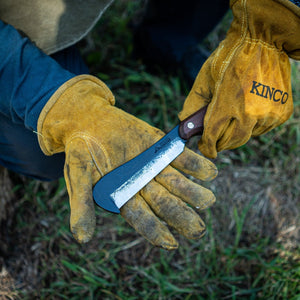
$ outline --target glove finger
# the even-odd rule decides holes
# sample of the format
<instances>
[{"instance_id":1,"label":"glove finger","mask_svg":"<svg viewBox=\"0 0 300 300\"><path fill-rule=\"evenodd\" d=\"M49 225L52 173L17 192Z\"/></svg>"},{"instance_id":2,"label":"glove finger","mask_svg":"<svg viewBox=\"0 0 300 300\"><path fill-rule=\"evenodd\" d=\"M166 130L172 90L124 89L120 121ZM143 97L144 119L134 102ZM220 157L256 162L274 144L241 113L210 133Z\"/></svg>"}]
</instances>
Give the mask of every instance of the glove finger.
<instances>
[{"instance_id":1,"label":"glove finger","mask_svg":"<svg viewBox=\"0 0 300 300\"><path fill-rule=\"evenodd\" d=\"M195 183L173 168L169 166L163 170L160 174L155 177L155 180L165 187L168 191L194 207L198 210L203 210L213 205L216 199L214 195L210 190L205 188L200 185Z\"/></svg>"},{"instance_id":2,"label":"glove finger","mask_svg":"<svg viewBox=\"0 0 300 300\"><path fill-rule=\"evenodd\" d=\"M208 107L207 117L205 123L205 129L201 138L198 144L199 150L207 157L212 158L216 158L218 152L223 150L236 148L246 143L250 139L253 127L255 126L255 121L250 119L246 120L240 120L237 118L219 114L217 116L211 113L212 108ZM221 109L215 108L219 111L223 111Z\"/></svg>"},{"instance_id":3,"label":"glove finger","mask_svg":"<svg viewBox=\"0 0 300 300\"><path fill-rule=\"evenodd\" d=\"M168 250L178 249L178 243L167 227L156 217L151 209L141 196L137 194L120 209L122 217L139 233L154 245L162 248Z\"/></svg>"},{"instance_id":4,"label":"glove finger","mask_svg":"<svg viewBox=\"0 0 300 300\"><path fill-rule=\"evenodd\" d=\"M186 147L182 154L177 157L172 163L171 165L183 172L193 176L194 177L201 180L209 181L216 177L218 173L218 171L215 165L210 161L204 157L194 152L187 148Z\"/></svg>"},{"instance_id":5,"label":"glove finger","mask_svg":"<svg viewBox=\"0 0 300 300\"><path fill-rule=\"evenodd\" d=\"M94 167L93 162L89 154L88 150L84 141L78 139L73 141L66 147L66 159L64 171L64 175L66 182L69 198L71 212L70 219L70 228L73 235L78 242L83 243L88 242L92 237L95 227L95 214L92 193L92 175Z\"/></svg>"},{"instance_id":6,"label":"glove finger","mask_svg":"<svg viewBox=\"0 0 300 300\"><path fill-rule=\"evenodd\" d=\"M202 237L205 233L205 224L197 213L185 203L183 202L177 197L168 192L167 190L158 183L152 180L141 192L143 197L157 216L166 222L170 226L174 228L181 234L186 237L190 239L198 239Z\"/></svg>"},{"instance_id":7,"label":"glove finger","mask_svg":"<svg viewBox=\"0 0 300 300\"><path fill-rule=\"evenodd\" d=\"M258 121L254 128L253 127L252 136L258 136L266 133L274 128L281 125L284 122L281 120L275 121L272 117L270 118L266 117L263 119Z\"/></svg>"}]
</instances>

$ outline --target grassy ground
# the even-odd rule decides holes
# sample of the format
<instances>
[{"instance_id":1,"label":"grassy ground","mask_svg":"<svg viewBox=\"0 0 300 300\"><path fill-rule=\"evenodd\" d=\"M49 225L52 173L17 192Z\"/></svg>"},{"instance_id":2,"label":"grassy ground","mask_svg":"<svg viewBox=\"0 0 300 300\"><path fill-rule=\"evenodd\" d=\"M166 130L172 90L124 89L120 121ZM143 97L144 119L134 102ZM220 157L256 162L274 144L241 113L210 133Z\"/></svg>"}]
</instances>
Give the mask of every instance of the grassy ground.
<instances>
[{"instance_id":1,"label":"grassy ground","mask_svg":"<svg viewBox=\"0 0 300 300\"><path fill-rule=\"evenodd\" d=\"M295 113L286 124L261 137L254 139L239 149L222 153L215 161L220 171L219 176L207 186L215 192L218 202L203 215L209 231L201 241L189 241L177 235L181 248L170 253L153 247L131 229L120 216L114 216L97 208L97 228L94 239L86 245L79 245L73 240L68 227L69 209L64 180L47 183L33 181L10 173L14 186L15 214L1 227L0 288L0 298L7 299L295 299L300 299L300 251L299 247L300 179L299 163L300 134L300 64L292 61L292 80L295 104ZM141 60L132 59L132 35L127 25L129 21L138 16L138 1L119 1L102 20L81 48L93 73L106 81L114 93L120 107L167 131L178 121L176 116L184 101L188 88L182 79L180 73L167 74L159 70L150 73ZM214 48L226 30L230 14L218 29L205 41L207 48Z\"/></svg>"}]
</instances>

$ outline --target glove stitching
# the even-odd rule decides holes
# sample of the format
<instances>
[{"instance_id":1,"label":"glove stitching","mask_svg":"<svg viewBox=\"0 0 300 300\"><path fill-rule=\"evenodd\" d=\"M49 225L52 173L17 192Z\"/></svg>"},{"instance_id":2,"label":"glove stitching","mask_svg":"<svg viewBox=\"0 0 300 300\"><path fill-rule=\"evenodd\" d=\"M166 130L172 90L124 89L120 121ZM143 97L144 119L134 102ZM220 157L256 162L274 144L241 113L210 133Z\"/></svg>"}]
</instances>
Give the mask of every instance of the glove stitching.
<instances>
[{"instance_id":1,"label":"glove stitching","mask_svg":"<svg viewBox=\"0 0 300 300\"><path fill-rule=\"evenodd\" d=\"M242 3L243 9L242 22L242 26L239 40L237 42L229 51L227 56L221 65L218 77L219 77L219 79L216 83L216 94L218 94L218 91L220 87L225 73L233 57L236 53L238 49L242 45L243 41L245 41L247 33L248 24L247 7L247 0L243 0Z\"/></svg>"},{"instance_id":2,"label":"glove stitching","mask_svg":"<svg viewBox=\"0 0 300 300\"><path fill-rule=\"evenodd\" d=\"M260 44L266 48L270 49L271 50L275 50L280 53L286 53L281 49L279 49L275 46L263 41L258 39L254 39L247 37L245 40L246 43L253 44Z\"/></svg>"},{"instance_id":3,"label":"glove stitching","mask_svg":"<svg viewBox=\"0 0 300 300\"><path fill-rule=\"evenodd\" d=\"M93 141L100 149L103 153L108 164L108 168L111 169L112 169L111 163L109 157L109 156L105 148L102 144L98 142L98 140L94 138L94 137L87 133L81 132L77 132L73 134L72 134L68 140L68 141L66 144L66 145L70 143L75 139L78 138L83 140L86 144L88 148L89 152L92 157L93 161L95 164L101 176L104 176L104 174L101 170L100 166L98 165L97 160L94 154L94 152L90 143L89 144L89 140Z\"/></svg>"},{"instance_id":4,"label":"glove stitching","mask_svg":"<svg viewBox=\"0 0 300 300\"><path fill-rule=\"evenodd\" d=\"M212 64L213 72L218 73L217 68L217 60L219 56L221 51L223 50L224 46L225 45L220 45L220 47L218 48Z\"/></svg>"}]
</instances>

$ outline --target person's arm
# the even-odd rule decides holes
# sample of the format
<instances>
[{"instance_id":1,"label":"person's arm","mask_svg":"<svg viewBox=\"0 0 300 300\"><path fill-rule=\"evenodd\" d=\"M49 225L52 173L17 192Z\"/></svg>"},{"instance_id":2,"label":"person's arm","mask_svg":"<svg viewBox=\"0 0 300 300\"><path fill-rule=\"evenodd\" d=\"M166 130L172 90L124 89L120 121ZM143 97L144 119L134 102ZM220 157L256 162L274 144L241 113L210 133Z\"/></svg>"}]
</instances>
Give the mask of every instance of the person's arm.
<instances>
[{"instance_id":1,"label":"person's arm","mask_svg":"<svg viewBox=\"0 0 300 300\"><path fill-rule=\"evenodd\" d=\"M88 75L75 76L63 69L53 60L44 54L27 39L21 37L13 27L0 22L0 88L0 112L6 115L14 122L21 124L32 130L36 130L42 151L47 155L64 151L66 158L64 172L71 207L70 227L75 238L80 242L86 242L91 239L96 224L92 191L93 186L106 173L129 160L149 147L163 135L159 130L123 111L114 106L114 96L106 85L95 77ZM154 245L170 250L178 247L178 243L164 222L186 237L193 239L202 238L206 227L200 217L187 203L199 210L205 209L214 203L215 198L212 192L193 182L180 173L176 169L202 180L210 180L218 174L214 163L186 149L174 162L174 168L168 167L122 207L121 214L135 229Z\"/></svg>"},{"instance_id":2,"label":"person's arm","mask_svg":"<svg viewBox=\"0 0 300 300\"><path fill-rule=\"evenodd\" d=\"M226 37L205 63L199 73L179 115L180 119L184 119L194 112L208 104L208 108L204 121L204 132L199 144L200 151L209 158L215 158L218 152L227 149L234 149L246 143L251 137L263 134L285 122L291 115L293 111L293 105L290 75L290 66L289 57L300 60L300 6L298 0L291 1L285 0L231 0L230 4L234 18Z\"/></svg>"},{"instance_id":3,"label":"person's arm","mask_svg":"<svg viewBox=\"0 0 300 300\"><path fill-rule=\"evenodd\" d=\"M22 124L27 128L36 131L38 118L41 111L44 106L56 90L64 83L75 76L63 68L54 60L50 57L46 55L35 46L31 42L28 38L22 36L15 28L10 25L6 24L0 20L0 112L8 117L15 123Z\"/></svg>"}]
</instances>

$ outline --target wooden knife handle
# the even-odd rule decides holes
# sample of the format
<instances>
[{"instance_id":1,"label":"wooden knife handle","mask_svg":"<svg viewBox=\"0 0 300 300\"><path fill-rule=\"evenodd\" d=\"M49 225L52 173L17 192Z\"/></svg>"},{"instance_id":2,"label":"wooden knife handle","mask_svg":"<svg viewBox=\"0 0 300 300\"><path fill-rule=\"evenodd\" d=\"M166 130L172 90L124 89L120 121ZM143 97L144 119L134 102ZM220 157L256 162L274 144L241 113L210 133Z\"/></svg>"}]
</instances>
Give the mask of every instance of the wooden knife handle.
<instances>
[{"instance_id":1,"label":"wooden knife handle","mask_svg":"<svg viewBox=\"0 0 300 300\"><path fill-rule=\"evenodd\" d=\"M186 140L190 139L193 136L198 135L202 135L204 128L204 118L207 108L207 106L205 106L187 118L182 121L179 126L179 133L180 137Z\"/></svg>"}]
</instances>

